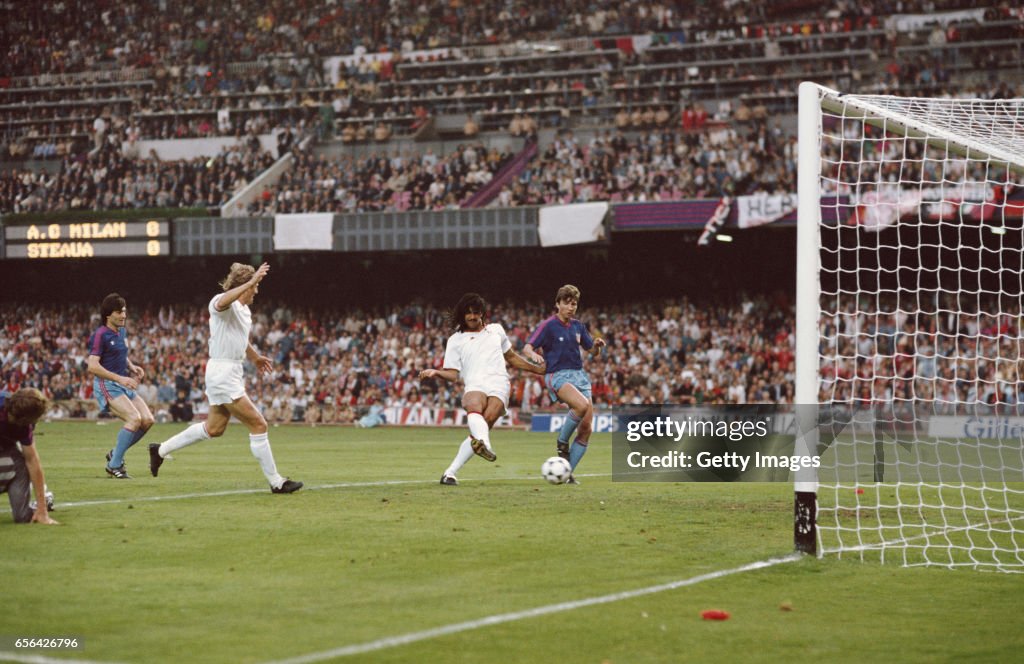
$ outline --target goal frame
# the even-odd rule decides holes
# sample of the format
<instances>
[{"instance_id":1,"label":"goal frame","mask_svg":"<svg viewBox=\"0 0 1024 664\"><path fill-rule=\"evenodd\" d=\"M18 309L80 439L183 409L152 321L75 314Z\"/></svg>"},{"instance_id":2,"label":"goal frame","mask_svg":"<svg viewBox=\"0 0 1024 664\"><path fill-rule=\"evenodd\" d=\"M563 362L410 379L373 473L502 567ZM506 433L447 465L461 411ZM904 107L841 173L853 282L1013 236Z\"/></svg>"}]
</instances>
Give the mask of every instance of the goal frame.
<instances>
[{"instance_id":1,"label":"goal frame","mask_svg":"<svg viewBox=\"0 0 1024 664\"><path fill-rule=\"evenodd\" d=\"M798 100L797 253L795 379L794 403L798 404L797 411L798 428L795 455L813 455L818 448L819 358L818 352L821 284L820 275L821 222L820 183L822 131L822 111L848 115L851 108L862 113L865 124L901 133L908 137L965 157L984 158L1017 174L1024 174L1024 155L1008 152L996 143L982 138L966 138L945 127L920 119L893 112L857 95L848 95L806 80L799 85ZM797 469L794 479L794 546L798 552L821 556L818 546L817 517L818 478L816 468ZM931 100L921 99L922 104Z\"/></svg>"}]
</instances>

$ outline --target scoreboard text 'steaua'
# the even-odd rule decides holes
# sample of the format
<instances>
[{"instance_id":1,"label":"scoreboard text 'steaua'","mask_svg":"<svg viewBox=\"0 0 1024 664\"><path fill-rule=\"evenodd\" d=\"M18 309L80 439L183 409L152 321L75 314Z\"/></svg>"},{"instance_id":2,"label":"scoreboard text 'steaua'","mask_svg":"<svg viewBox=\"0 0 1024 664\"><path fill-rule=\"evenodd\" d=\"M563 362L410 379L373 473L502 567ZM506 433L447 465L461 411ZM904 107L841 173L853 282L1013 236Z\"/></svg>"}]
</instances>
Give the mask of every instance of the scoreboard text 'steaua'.
<instances>
[{"instance_id":1,"label":"scoreboard text 'steaua'","mask_svg":"<svg viewBox=\"0 0 1024 664\"><path fill-rule=\"evenodd\" d=\"M170 222L166 220L150 220L146 221L111 221L56 223L5 227L6 258L49 259L75 259L99 257L138 256L170 256Z\"/></svg>"}]
</instances>

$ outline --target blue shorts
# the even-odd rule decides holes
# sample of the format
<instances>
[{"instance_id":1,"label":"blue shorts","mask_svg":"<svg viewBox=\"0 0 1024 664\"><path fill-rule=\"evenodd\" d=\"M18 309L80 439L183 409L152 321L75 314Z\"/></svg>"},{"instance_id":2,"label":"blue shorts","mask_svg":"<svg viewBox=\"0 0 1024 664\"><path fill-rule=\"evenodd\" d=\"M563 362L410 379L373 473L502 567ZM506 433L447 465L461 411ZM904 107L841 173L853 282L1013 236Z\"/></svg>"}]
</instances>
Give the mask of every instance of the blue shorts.
<instances>
[{"instance_id":1,"label":"blue shorts","mask_svg":"<svg viewBox=\"0 0 1024 664\"><path fill-rule=\"evenodd\" d=\"M134 390L131 390L112 380L102 379L98 377L94 377L93 387L94 391L94 395L100 407L101 412L109 411L109 402L125 394L129 400L134 400L136 394Z\"/></svg>"},{"instance_id":2,"label":"blue shorts","mask_svg":"<svg viewBox=\"0 0 1024 664\"><path fill-rule=\"evenodd\" d=\"M559 401L557 394L558 390L565 384L570 384L577 388L584 397L590 402L592 402L592 392L591 383L587 374L582 370L561 370L545 375L545 383L549 390L550 397L554 403Z\"/></svg>"}]
</instances>

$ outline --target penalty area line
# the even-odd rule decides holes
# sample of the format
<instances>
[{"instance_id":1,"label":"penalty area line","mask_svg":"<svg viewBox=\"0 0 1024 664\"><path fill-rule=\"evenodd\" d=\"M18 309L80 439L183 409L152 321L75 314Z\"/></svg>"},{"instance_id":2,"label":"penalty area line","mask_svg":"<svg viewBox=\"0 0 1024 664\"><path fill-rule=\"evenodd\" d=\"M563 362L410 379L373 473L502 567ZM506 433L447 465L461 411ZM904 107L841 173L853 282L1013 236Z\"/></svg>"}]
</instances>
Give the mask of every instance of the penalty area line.
<instances>
[{"instance_id":1,"label":"penalty area line","mask_svg":"<svg viewBox=\"0 0 1024 664\"><path fill-rule=\"evenodd\" d=\"M730 569L722 570L658 585L583 599L542 606L520 611L498 614L463 622L446 625L430 629L387 637L372 641L265 663L270 664L305 664L343 657L368 653L491 626L625 600L685 587L733 575L767 568L801 559L801 554L795 553L787 556L760 561Z\"/></svg>"}]
</instances>

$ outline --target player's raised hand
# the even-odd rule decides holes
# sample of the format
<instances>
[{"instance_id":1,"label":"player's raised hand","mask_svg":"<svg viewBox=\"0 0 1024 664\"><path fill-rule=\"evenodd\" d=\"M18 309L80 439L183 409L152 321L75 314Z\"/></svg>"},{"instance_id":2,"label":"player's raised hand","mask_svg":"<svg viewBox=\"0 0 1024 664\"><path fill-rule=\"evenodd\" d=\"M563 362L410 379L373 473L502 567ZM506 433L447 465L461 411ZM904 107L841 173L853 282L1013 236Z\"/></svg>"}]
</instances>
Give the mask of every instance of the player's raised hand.
<instances>
[{"instance_id":1,"label":"player's raised hand","mask_svg":"<svg viewBox=\"0 0 1024 664\"><path fill-rule=\"evenodd\" d=\"M269 271L270 267L268 263L264 262L257 269L254 274L251 280L253 284L258 284L266 275Z\"/></svg>"}]
</instances>

